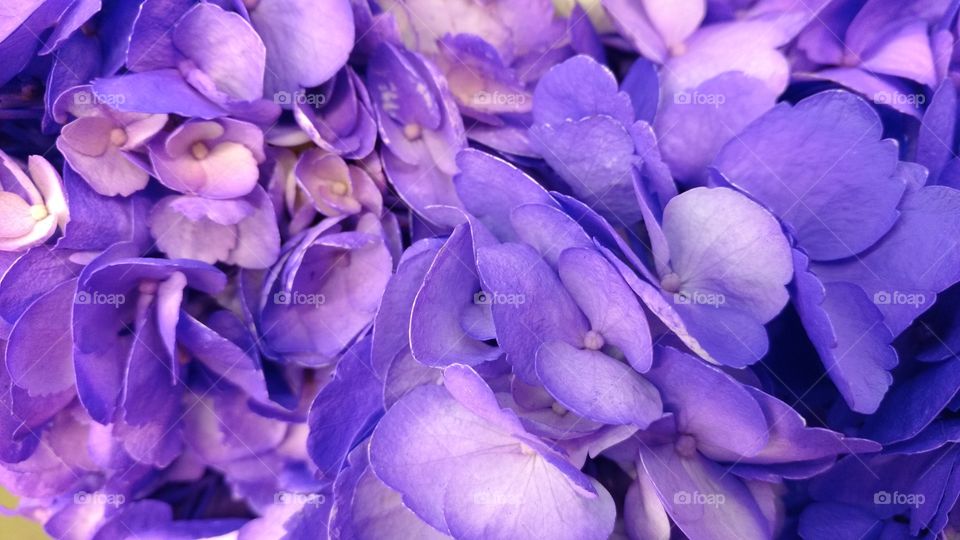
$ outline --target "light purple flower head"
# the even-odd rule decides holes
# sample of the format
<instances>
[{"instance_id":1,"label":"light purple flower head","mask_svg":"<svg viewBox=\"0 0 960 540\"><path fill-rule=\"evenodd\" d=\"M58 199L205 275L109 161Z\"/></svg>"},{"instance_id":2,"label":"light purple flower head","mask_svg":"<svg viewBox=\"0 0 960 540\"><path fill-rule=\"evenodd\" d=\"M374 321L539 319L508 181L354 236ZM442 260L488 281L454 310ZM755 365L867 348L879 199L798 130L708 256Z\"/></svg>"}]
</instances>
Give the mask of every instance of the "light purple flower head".
<instances>
[{"instance_id":1,"label":"light purple flower head","mask_svg":"<svg viewBox=\"0 0 960 540\"><path fill-rule=\"evenodd\" d=\"M70 219L61 178L55 169L41 156L29 156L27 171L6 154L0 151L0 206L0 251L18 251L41 244L51 237L58 228L63 229Z\"/></svg>"},{"instance_id":2,"label":"light purple flower head","mask_svg":"<svg viewBox=\"0 0 960 540\"><path fill-rule=\"evenodd\" d=\"M142 164L142 158L133 157L130 153L140 149L166 125L168 117L163 114L124 113L113 110L105 104L98 102L98 97L87 87L78 87L61 95L56 106L58 115L65 119L69 116L76 118L64 126L56 145L73 169L81 175L97 193L107 196L123 195L127 196L145 187L149 179L149 174Z\"/></svg>"},{"instance_id":3,"label":"light purple flower head","mask_svg":"<svg viewBox=\"0 0 960 540\"><path fill-rule=\"evenodd\" d=\"M265 160L263 148L263 135L259 128L251 124L231 119L206 121L200 120L188 121L174 130L162 141L155 141L150 148L150 157L158 179L169 188L185 194L196 195L210 199L230 199L246 195L252 191L259 178L259 164Z\"/></svg>"}]
</instances>

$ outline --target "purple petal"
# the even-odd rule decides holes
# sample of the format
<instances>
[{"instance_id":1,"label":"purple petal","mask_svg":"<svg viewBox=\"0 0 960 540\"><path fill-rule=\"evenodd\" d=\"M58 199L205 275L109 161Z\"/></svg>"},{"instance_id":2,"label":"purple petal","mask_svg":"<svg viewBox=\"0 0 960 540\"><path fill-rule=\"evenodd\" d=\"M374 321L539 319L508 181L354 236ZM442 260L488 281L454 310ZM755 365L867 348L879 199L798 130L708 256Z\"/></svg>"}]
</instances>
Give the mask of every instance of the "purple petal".
<instances>
[{"instance_id":1,"label":"purple petal","mask_svg":"<svg viewBox=\"0 0 960 540\"><path fill-rule=\"evenodd\" d=\"M751 492L736 476L726 473L725 468L705 458L696 452L690 456L683 456L677 453L670 444L653 448L641 447L640 456L645 471L650 477L663 504L673 521L688 537L699 538L737 539L742 538L766 538L772 535L771 524L767 522Z\"/></svg>"},{"instance_id":2,"label":"purple petal","mask_svg":"<svg viewBox=\"0 0 960 540\"><path fill-rule=\"evenodd\" d=\"M864 426L864 435L886 444L906 440L920 433L947 405L954 397L960 387L960 361L954 358L940 363L906 380L899 382L884 399L877 411L868 418Z\"/></svg>"},{"instance_id":3,"label":"purple petal","mask_svg":"<svg viewBox=\"0 0 960 540\"><path fill-rule=\"evenodd\" d=\"M93 87L97 96L103 101L112 104L119 110L127 112L156 113L167 113L190 117L197 117L207 119L218 118L228 114L226 110L210 101L186 82L176 69L162 69L98 79L93 81Z\"/></svg>"},{"instance_id":4,"label":"purple petal","mask_svg":"<svg viewBox=\"0 0 960 540\"><path fill-rule=\"evenodd\" d=\"M792 280L793 268L790 247L777 221L765 210L738 192L724 188L696 188L673 198L664 209L663 232L670 249L670 266L675 278L661 275L661 286L680 295L689 295L689 304L698 304L697 295L717 294L718 307L740 310L753 316L761 323L771 320L786 304L788 297L785 285Z\"/></svg>"},{"instance_id":5,"label":"purple petal","mask_svg":"<svg viewBox=\"0 0 960 540\"><path fill-rule=\"evenodd\" d=\"M613 501L599 483L592 485L599 495L589 496L573 486L567 473L544 459L538 467L530 467L531 461L545 457L508 433L504 433L462 406L441 387L423 386L410 393L389 410L373 435L370 452L372 468L381 480L404 495L405 504L432 526L461 538L481 538L484 534L525 539L533 531L555 538L606 538L612 530L614 515ZM513 518L503 520L505 513Z\"/></svg>"},{"instance_id":6,"label":"purple petal","mask_svg":"<svg viewBox=\"0 0 960 540\"><path fill-rule=\"evenodd\" d=\"M288 276L282 283L268 283L269 289L263 299L264 305L260 323L266 344L277 354L286 354L312 365L328 362L353 341L373 320L382 294L392 270L392 258L382 239L382 229L375 217L367 213L361 220L356 232L326 235L298 246L295 251L297 259L288 259L283 270Z\"/></svg>"},{"instance_id":7,"label":"purple petal","mask_svg":"<svg viewBox=\"0 0 960 540\"><path fill-rule=\"evenodd\" d=\"M45 246L40 246L20 255L5 271L0 279L0 315L6 325L12 326L33 302L61 283L75 277L79 274L81 267L69 259L69 252L55 250ZM10 328L6 328L3 333L5 337Z\"/></svg>"},{"instance_id":8,"label":"purple petal","mask_svg":"<svg viewBox=\"0 0 960 540\"><path fill-rule=\"evenodd\" d=\"M363 445L350 454L350 467L342 474L334 488L335 501L329 527L329 535L341 538L380 538L392 535L396 535L427 540L438 540L449 537L426 524L404 505L401 495L389 488L377 478L369 466L367 446Z\"/></svg>"},{"instance_id":9,"label":"purple petal","mask_svg":"<svg viewBox=\"0 0 960 540\"><path fill-rule=\"evenodd\" d=\"M409 328L411 308L425 276L433 261L441 245L438 240L423 240L407 249L395 272L386 286L374 324L372 340L371 364L379 377L384 378L387 370L399 352L409 347Z\"/></svg>"},{"instance_id":10,"label":"purple petal","mask_svg":"<svg viewBox=\"0 0 960 540\"><path fill-rule=\"evenodd\" d=\"M565 287L590 322L591 331L604 342L616 347L636 370L642 373L648 370L652 362L653 351L646 317L636 297L617 272L602 255L593 250L575 248L566 250L560 255L558 267L559 276Z\"/></svg>"},{"instance_id":11,"label":"purple petal","mask_svg":"<svg viewBox=\"0 0 960 540\"><path fill-rule=\"evenodd\" d=\"M542 204L525 204L512 209L509 218L515 232L527 245L535 248L547 262L556 267L562 251L571 248L594 248L593 242L580 225L572 218L554 206L549 206Z\"/></svg>"},{"instance_id":12,"label":"purple petal","mask_svg":"<svg viewBox=\"0 0 960 540\"><path fill-rule=\"evenodd\" d=\"M187 12L178 22L172 31L173 45L216 83L217 89L238 100L251 101L262 97L266 52L264 45L246 20L238 14L225 11L213 4L198 4Z\"/></svg>"},{"instance_id":13,"label":"purple petal","mask_svg":"<svg viewBox=\"0 0 960 540\"><path fill-rule=\"evenodd\" d=\"M171 196L161 200L150 215L150 229L158 247L172 258L189 258L211 263L220 261L246 268L267 268L275 262L279 254L280 240L274 211L269 199L261 187L256 186L253 192L243 198L230 200L211 200L193 196Z\"/></svg>"},{"instance_id":14,"label":"purple petal","mask_svg":"<svg viewBox=\"0 0 960 540\"><path fill-rule=\"evenodd\" d=\"M410 346L415 359L426 365L436 367L459 363L471 365L493 360L500 356L500 350L470 337L479 321L473 321L468 327L465 315L476 310L475 306L484 299L474 260L477 241L473 239L468 224L458 226L438 253L424 279L413 305L410 323Z\"/></svg>"},{"instance_id":15,"label":"purple petal","mask_svg":"<svg viewBox=\"0 0 960 540\"><path fill-rule=\"evenodd\" d=\"M299 89L317 86L329 79L345 64L354 43L354 22L350 3L346 0L324 0L320 3L303 0L260 0L250 12L250 20L266 46L266 71L265 94L269 96L281 91L294 92Z\"/></svg>"},{"instance_id":16,"label":"purple petal","mask_svg":"<svg viewBox=\"0 0 960 540\"><path fill-rule=\"evenodd\" d=\"M543 344L537 352L536 373L546 388L563 405L581 416L607 424L629 424L644 428L662 415L662 406L657 390L630 367L598 351L577 349L564 342L553 341Z\"/></svg>"},{"instance_id":17,"label":"purple petal","mask_svg":"<svg viewBox=\"0 0 960 540\"><path fill-rule=\"evenodd\" d=\"M789 67L785 58L775 47L780 45L782 36L775 22L754 20L707 25L691 36L684 45L683 54L673 57L666 63L662 73L662 94L668 96L690 90L719 75L729 72L740 72L749 77L764 81L773 95L780 95L786 87L789 77Z\"/></svg>"},{"instance_id":18,"label":"purple petal","mask_svg":"<svg viewBox=\"0 0 960 540\"><path fill-rule=\"evenodd\" d=\"M555 124L537 124L531 130L532 142L539 149L545 160L566 182L577 197L611 220L631 224L640 220L640 212L632 196L633 190L631 172L637 159L634 155L634 142L626 127L612 117L599 115Z\"/></svg>"},{"instance_id":19,"label":"purple petal","mask_svg":"<svg viewBox=\"0 0 960 540\"><path fill-rule=\"evenodd\" d=\"M829 91L807 98L793 107L781 104L752 124L720 152L714 165L732 184L742 189L769 208L793 230L800 246L815 260L835 260L858 253L878 240L893 224L897 217L897 206L905 187L896 175L897 151L894 141L881 140L882 128L876 113L862 100L846 92Z\"/></svg>"},{"instance_id":20,"label":"purple petal","mask_svg":"<svg viewBox=\"0 0 960 540\"><path fill-rule=\"evenodd\" d=\"M931 180L935 184L949 161L953 156L953 148L955 141L955 131L957 120L957 92L952 82L946 81L939 86L934 94L928 107L923 116L920 131L917 136L917 152L916 161L928 169Z\"/></svg>"},{"instance_id":21,"label":"purple petal","mask_svg":"<svg viewBox=\"0 0 960 540\"><path fill-rule=\"evenodd\" d=\"M899 335L911 322L932 305L937 295L960 280L960 250L950 239L960 233L960 191L944 186L930 186L906 194L899 207L900 219L889 233L876 245L856 258L839 264L819 264L813 270L826 281L836 280L854 282L861 287L883 315L883 320L894 336Z\"/></svg>"},{"instance_id":22,"label":"purple petal","mask_svg":"<svg viewBox=\"0 0 960 540\"><path fill-rule=\"evenodd\" d=\"M252 398L262 402L268 401L263 371L256 357L256 343L253 337L236 316L223 309L211 315L206 322L211 326L205 325L185 312L181 314L177 328L177 340L192 356L214 372L241 388Z\"/></svg>"},{"instance_id":23,"label":"purple petal","mask_svg":"<svg viewBox=\"0 0 960 540\"><path fill-rule=\"evenodd\" d=\"M511 210L523 204L541 204L557 208L557 204L544 189L531 178L509 163L478 150L466 149L458 154L457 162L460 172L454 179L457 191L467 210L481 222L501 241L514 240L514 234L510 225Z\"/></svg>"},{"instance_id":24,"label":"purple petal","mask_svg":"<svg viewBox=\"0 0 960 540\"><path fill-rule=\"evenodd\" d=\"M172 360L167 354L154 315L148 315L137 322L126 367L120 404L121 418L117 425L116 431L128 453L136 460L162 467L168 465L181 450L181 405L180 392L171 381L170 365Z\"/></svg>"},{"instance_id":25,"label":"purple petal","mask_svg":"<svg viewBox=\"0 0 960 540\"><path fill-rule=\"evenodd\" d=\"M58 285L31 304L13 327L6 348L5 358L7 369L14 384L28 391L30 395L45 396L70 389L75 385L72 361L72 334L70 315L76 293L76 280L67 280Z\"/></svg>"},{"instance_id":26,"label":"purple petal","mask_svg":"<svg viewBox=\"0 0 960 540\"><path fill-rule=\"evenodd\" d=\"M897 365L897 354L890 345L893 336L882 322L882 314L861 289L854 284L839 282L822 285L813 274L805 272L798 265L797 294L796 307L806 330L819 354L828 374L852 409L858 412L873 413L893 380L888 371Z\"/></svg>"},{"instance_id":27,"label":"purple petal","mask_svg":"<svg viewBox=\"0 0 960 540\"><path fill-rule=\"evenodd\" d=\"M373 375L369 365L370 341L364 340L348 350L340 360L333 379L323 387L311 406L308 420L310 431L307 447L311 457L318 467L323 479L332 482L339 474L351 449L372 427L381 414L382 403L379 382Z\"/></svg>"},{"instance_id":28,"label":"purple petal","mask_svg":"<svg viewBox=\"0 0 960 540\"><path fill-rule=\"evenodd\" d=\"M558 126L567 121L577 121L588 116L605 115L624 125L632 125L634 118L633 107L627 94L619 92L616 79L608 69L589 57L581 55L570 59L552 68L539 82L534 93L534 120L536 124L547 124Z\"/></svg>"},{"instance_id":29,"label":"purple petal","mask_svg":"<svg viewBox=\"0 0 960 540\"><path fill-rule=\"evenodd\" d=\"M657 131L661 136L660 145L666 162L676 177L694 184L701 184L706 169L726 143L736 136L753 121L774 107L776 96L762 80L750 77L739 72L727 72L707 80L698 86L666 95L655 123Z\"/></svg>"},{"instance_id":30,"label":"purple petal","mask_svg":"<svg viewBox=\"0 0 960 540\"><path fill-rule=\"evenodd\" d=\"M482 247L477 254L479 274L486 293L494 296L491 307L500 348L505 352L517 375L530 384L535 384L534 359L541 344L548 341L559 340L572 344L581 343L588 329L586 320L554 272L532 248L522 244L503 244L498 246ZM499 295L502 301L495 299Z\"/></svg>"},{"instance_id":31,"label":"purple petal","mask_svg":"<svg viewBox=\"0 0 960 540\"><path fill-rule=\"evenodd\" d=\"M174 67L182 57L173 46L173 34L172 30L177 22L194 4L189 0L145 0L141 5L134 26L126 56L126 64L132 71L143 72L158 69Z\"/></svg>"},{"instance_id":32,"label":"purple petal","mask_svg":"<svg viewBox=\"0 0 960 540\"><path fill-rule=\"evenodd\" d=\"M630 67L621 84L621 90L629 95L633 106L635 119L652 123L659 109L660 93L660 84L656 66L651 62L643 58L638 58Z\"/></svg>"},{"instance_id":33,"label":"purple petal","mask_svg":"<svg viewBox=\"0 0 960 540\"><path fill-rule=\"evenodd\" d=\"M714 459L731 461L755 455L763 449L768 440L768 428L759 404L745 387L716 368L709 366L690 356L670 348L660 349L660 357L655 367L645 376L660 389L665 410L673 412L676 417L679 430L696 438L697 447L702 453ZM711 398L708 402L702 398L707 394Z\"/></svg>"}]
</instances>

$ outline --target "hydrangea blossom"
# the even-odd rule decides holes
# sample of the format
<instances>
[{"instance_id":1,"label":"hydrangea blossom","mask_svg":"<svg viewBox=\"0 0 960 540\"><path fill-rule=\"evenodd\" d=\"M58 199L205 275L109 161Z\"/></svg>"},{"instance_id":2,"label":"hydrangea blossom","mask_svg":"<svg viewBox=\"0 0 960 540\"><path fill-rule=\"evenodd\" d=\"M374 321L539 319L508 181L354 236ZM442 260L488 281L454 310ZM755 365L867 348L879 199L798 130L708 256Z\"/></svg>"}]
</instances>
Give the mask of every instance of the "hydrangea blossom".
<instances>
[{"instance_id":1,"label":"hydrangea blossom","mask_svg":"<svg viewBox=\"0 0 960 540\"><path fill-rule=\"evenodd\" d=\"M54 539L557 539L703 540L952 538L960 534L960 197L957 80L958 2L870 0L557 0L130 0L7 0L0 9L0 484L17 502L3 513L33 520ZM0 537L20 536L0 516Z\"/></svg>"}]
</instances>

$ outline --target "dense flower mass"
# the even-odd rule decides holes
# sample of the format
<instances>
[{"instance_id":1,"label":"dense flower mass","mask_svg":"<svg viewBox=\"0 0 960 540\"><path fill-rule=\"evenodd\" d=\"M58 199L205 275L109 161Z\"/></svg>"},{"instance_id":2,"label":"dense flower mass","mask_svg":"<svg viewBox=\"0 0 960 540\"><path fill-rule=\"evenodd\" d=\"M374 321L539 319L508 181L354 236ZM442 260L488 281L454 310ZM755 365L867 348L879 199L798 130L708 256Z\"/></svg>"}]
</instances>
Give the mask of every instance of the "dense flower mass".
<instances>
[{"instance_id":1,"label":"dense flower mass","mask_svg":"<svg viewBox=\"0 0 960 540\"><path fill-rule=\"evenodd\" d=\"M518 540L872 540L960 538L960 0L0 0L0 485L17 499L0 520L0 538L21 538L11 519L27 519L55 539Z\"/></svg>"}]
</instances>

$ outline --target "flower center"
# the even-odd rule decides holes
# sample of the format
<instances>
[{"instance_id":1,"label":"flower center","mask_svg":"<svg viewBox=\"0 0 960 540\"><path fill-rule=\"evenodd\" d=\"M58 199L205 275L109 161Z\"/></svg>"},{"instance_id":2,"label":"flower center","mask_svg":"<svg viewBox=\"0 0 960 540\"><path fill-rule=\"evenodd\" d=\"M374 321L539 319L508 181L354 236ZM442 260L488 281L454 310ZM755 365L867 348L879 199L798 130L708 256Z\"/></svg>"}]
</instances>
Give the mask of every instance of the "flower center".
<instances>
[{"instance_id":1,"label":"flower center","mask_svg":"<svg viewBox=\"0 0 960 540\"><path fill-rule=\"evenodd\" d=\"M415 123L410 123L404 126L403 131L405 137L411 140L415 140L420 138L422 134L422 129L420 125Z\"/></svg>"},{"instance_id":2,"label":"flower center","mask_svg":"<svg viewBox=\"0 0 960 540\"><path fill-rule=\"evenodd\" d=\"M589 330L586 334L584 338L584 347L591 350L600 350L604 346L605 342L604 338L600 333L593 330Z\"/></svg>"},{"instance_id":3,"label":"flower center","mask_svg":"<svg viewBox=\"0 0 960 540\"><path fill-rule=\"evenodd\" d=\"M669 50L672 56L677 57L682 55L686 53L687 49L685 43L681 42L670 46Z\"/></svg>"},{"instance_id":4,"label":"flower center","mask_svg":"<svg viewBox=\"0 0 960 540\"><path fill-rule=\"evenodd\" d=\"M202 142L197 142L191 146L191 153L195 159L200 160L204 159L209 155L210 151L208 147Z\"/></svg>"},{"instance_id":5,"label":"flower center","mask_svg":"<svg viewBox=\"0 0 960 540\"><path fill-rule=\"evenodd\" d=\"M110 141L112 145L116 146L120 146L124 145L128 141L128 137L124 129L118 127L111 130L110 133Z\"/></svg>"},{"instance_id":6,"label":"flower center","mask_svg":"<svg viewBox=\"0 0 960 540\"><path fill-rule=\"evenodd\" d=\"M30 215L35 221L39 221L47 217L49 214L46 206L39 204L30 206Z\"/></svg>"},{"instance_id":7,"label":"flower center","mask_svg":"<svg viewBox=\"0 0 960 540\"><path fill-rule=\"evenodd\" d=\"M679 276L675 273L671 272L663 277L660 284L662 289L668 292L675 293L679 291L681 286L681 280Z\"/></svg>"},{"instance_id":8,"label":"flower center","mask_svg":"<svg viewBox=\"0 0 960 540\"><path fill-rule=\"evenodd\" d=\"M568 411L568 409L558 402L554 401L551 407L554 413L560 416L565 415Z\"/></svg>"},{"instance_id":9,"label":"flower center","mask_svg":"<svg viewBox=\"0 0 960 540\"><path fill-rule=\"evenodd\" d=\"M333 194L337 196L343 196L347 194L349 190L349 187L346 182L342 181L338 181L333 183L330 189Z\"/></svg>"},{"instance_id":10,"label":"flower center","mask_svg":"<svg viewBox=\"0 0 960 540\"><path fill-rule=\"evenodd\" d=\"M534 450L529 446L523 443L520 443L520 450L522 454L528 456L532 456L536 454Z\"/></svg>"},{"instance_id":11,"label":"flower center","mask_svg":"<svg viewBox=\"0 0 960 540\"><path fill-rule=\"evenodd\" d=\"M690 435L684 434L678 438L675 444L675 449L678 454L684 457L691 457L695 454L697 445L694 437Z\"/></svg>"}]
</instances>

